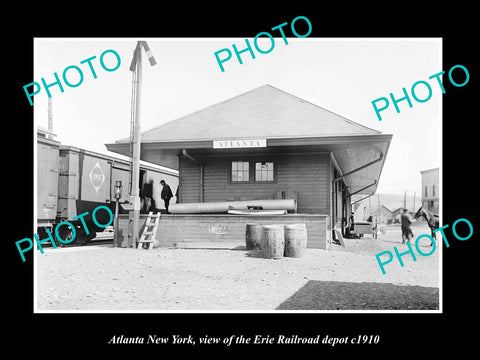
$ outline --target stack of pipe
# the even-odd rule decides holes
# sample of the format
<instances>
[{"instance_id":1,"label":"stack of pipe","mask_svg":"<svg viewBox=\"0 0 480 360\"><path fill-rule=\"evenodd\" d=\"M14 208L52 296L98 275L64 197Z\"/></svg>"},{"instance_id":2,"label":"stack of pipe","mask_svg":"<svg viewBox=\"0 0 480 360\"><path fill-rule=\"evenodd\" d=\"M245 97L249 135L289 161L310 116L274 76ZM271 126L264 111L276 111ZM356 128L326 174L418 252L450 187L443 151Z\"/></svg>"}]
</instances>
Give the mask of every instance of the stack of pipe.
<instances>
[{"instance_id":1,"label":"stack of pipe","mask_svg":"<svg viewBox=\"0 0 480 360\"><path fill-rule=\"evenodd\" d=\"M170 205L169 210L171 214L203 214L226 213L230 210L234 209L237 210L246 210L250 207L259 207L265 210L284 210L296 212L296 203L295 199L279 199L275 200L261 200L239 201L214 202L194 203L182 203Z\"/></svg>"}]
</instances>

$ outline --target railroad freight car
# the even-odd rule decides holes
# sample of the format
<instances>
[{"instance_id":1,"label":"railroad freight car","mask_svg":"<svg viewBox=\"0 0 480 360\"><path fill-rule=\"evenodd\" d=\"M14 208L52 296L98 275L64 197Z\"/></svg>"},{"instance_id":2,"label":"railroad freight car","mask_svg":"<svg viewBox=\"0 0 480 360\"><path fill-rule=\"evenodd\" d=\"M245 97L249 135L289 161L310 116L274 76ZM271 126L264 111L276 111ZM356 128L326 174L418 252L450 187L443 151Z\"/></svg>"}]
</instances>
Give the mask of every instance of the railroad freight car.
<instances>
[{"instance_id":1,"label":"railroad freight car","mask_svg":"<svg viewBox=\"0 0 480 360\"><path fill-rule=\"evenodd\" d=\"M58 167L60 142L52 139L53 134L47 130L39 127L37 134L37 223L37 227L42 228L52 227L55 222L57 212L58 190Z\"/></svg>"},{"instance_id":2,"label":"railroad freight car","mask_svg":"<svg viewBox=\"0 0 480 360\"><path fill-rule=\"evenodd\" d=\"M114 214L115 210L114 186L117 180L122 181L123 189L122 196L119 201L119 213L127 212L122 208L122 203L128 202L130 190L130 169L128 161L72 146L60 145L60 143L43 138L38 135L37 162L38 166L37 177L37 234L46 238L45 228L54 228L56 224L65 221L72 223L75 227L76 236L72 243L82 244L88 242L104 229L96 226L88 215L83 218L90 233L86 233L80 218L74 220L75 217L86 212L90 214L100 205L108 206ZM164 169L142 163L140 167L140 197L147 186L155 201L155 208L161 212L165 211L164 204L160 197L161 189L160 180L164 179L175 193L178 185L178 173L172 170ZM60 226L58 235L65 241L72 238L72 229L68 226ZM95 219L101 224L108 223L110 215L104 211L98 211ZM53 163L57 157L57 165ZM172 202L176 201L175 197Z\"/></svg>"}]
</instances>

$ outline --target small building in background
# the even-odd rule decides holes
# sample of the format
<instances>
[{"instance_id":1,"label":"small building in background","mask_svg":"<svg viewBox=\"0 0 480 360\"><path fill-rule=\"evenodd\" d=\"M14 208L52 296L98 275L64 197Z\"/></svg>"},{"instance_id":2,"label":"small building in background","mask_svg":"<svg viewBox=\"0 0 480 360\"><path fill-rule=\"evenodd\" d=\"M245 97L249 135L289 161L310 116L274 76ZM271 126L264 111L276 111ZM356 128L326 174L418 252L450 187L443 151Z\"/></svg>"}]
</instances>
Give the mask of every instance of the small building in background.
<instances>
[{"instance_id":1,"label":"small building in background","mask_svg":"<svg viewBox=\"0 0 480 360\"><path fill-rule=\"evenodd\" d=\"M439 214L439 168L434 168L432 169L420 171L422 179L422 197L421 195L422 204L422 208L435 214Z\"/></svg>"},{"instance_id":2,"label":"small building in background","mask_svg":"<svg viewBox=\"0 0 480 360\"><path fill-rule=\"evenodd\" d=\"M404 207L400 207L393 211L392 210L392 214L393 222L396 224L400 223L401 213L402 215Z\"/></svg>"},{"instance_id":3,"label":"small building in background","mask_svg":"<svg viewBox=\"0 0 480 360\"><path fill-rule=\"evenodd\" d=\"M400 207L393 211L392 210L392 215L393 223L396 224L400 224L401 222L401 217L404 212L404 207ZM413 218L415 214L415 212L409 210L408 212ZM419 218L418 221L423 221L423 218Z\"/></svg>"},{"instance_id":4,"label":"small building in background","mask_svg":"<svg viewBox=\"0 0 480 360\"><path fill-rule=\"evenodd\" d=\"M356 204L355 203L354 212L354 222L368 221L371 216L375 216L376 223L381 224L389 224L393 223L393 216L391 211L385 205L379 204L381 205L375 204L370 207L368 200L365 200Z\"/></svg>"},{"instance_id":5,"label":"small building in background","mask_svg":"<svg viewBox=\"0 0 480 360\"><path fill-rule=\"evenodd\" d=\"M386 206L382 205L380 205L375 209L374 213L377 218L377 223L380 224L390 224L393 222L392 213Z\"/></svg>"}]
</instances>

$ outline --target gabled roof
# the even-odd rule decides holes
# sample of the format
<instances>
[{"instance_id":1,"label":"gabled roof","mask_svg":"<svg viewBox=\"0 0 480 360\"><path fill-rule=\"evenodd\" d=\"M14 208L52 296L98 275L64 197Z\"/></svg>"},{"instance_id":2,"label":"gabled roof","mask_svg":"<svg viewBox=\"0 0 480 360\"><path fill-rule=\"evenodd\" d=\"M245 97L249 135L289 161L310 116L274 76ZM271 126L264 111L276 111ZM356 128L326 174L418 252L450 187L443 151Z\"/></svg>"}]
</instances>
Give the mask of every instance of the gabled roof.
<instances>
[{"instance_id":1,"label":"gabled roof","mask_svg":"<svg viewBox=\"0 0 480 360\"><path fill-rule=\"evenodd\" d=\"M187 150L194 155L200 153L218 154L228 152L233 149L215 149L212 143L217 140L265 139L267 146L263 151L268 152L283 147L288 149L294 147L300 151L317 151L330 152L346 183L350 188L351 193L371 195L375 192L391 139L392 135L385 135L380 132L354 122L344 117L269 85L264 85L257 88L190 114L155 127L142 133L141 140L141 159L175 169L179 169L178 154ZM112 144L106 144L107 150L128 156L130 152L129 137Z\"/></svg>"},{"instance_id":2,"label":"gabled roof","mask_svg":"<svg viewBox=\"0 0 480 360\"><path fill-rule=\"evenodd\" d=\"M393 213L392 212L387 206L383 205L379 206L382 207L388 211L389 213Z\"/></svg>"},{"instance_id":3,"label":"gabled roof","mask_svg":"<svg viewBox=\"0 0 480 360\"><path fill-rule=\"evenodd\" d=\"M314 137L376 135L380 132L361 125L325 109L283 91L270 85L264 85L250 91L169 122L158 126L142 133L142 143L157 142L171 142L217 140L223 140L243 138L257 138L272 139ZM129 142L128 137L117 142Z\"/></svg>"}]
</instances>

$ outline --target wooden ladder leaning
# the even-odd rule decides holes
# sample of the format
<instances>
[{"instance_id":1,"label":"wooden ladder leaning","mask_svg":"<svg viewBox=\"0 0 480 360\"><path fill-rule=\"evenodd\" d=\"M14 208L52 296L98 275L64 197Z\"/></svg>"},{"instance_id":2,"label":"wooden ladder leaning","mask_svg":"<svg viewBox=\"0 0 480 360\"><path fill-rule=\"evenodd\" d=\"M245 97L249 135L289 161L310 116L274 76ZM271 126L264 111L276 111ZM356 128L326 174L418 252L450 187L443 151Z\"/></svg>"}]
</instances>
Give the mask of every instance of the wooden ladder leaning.
<instances>
[{"instance_id":1,"label":"wooden ladder leaning","mask_svg":"<svg viewBox=\"0 0 480 360\"><path fill-rule=\"evenodd\" d=\"M150 211L147 217L144 230L139 239L137 249L141 249L143 246L143 244L148 244L148 250L154 249L153 247L157 231L160 218L160 212L154 214Z\"/></svg>"}]
</instances>

